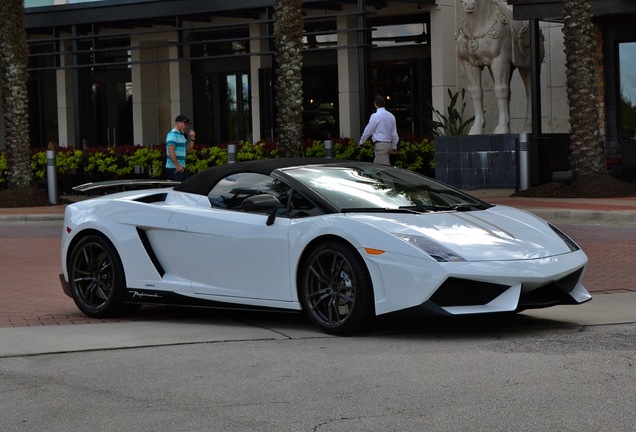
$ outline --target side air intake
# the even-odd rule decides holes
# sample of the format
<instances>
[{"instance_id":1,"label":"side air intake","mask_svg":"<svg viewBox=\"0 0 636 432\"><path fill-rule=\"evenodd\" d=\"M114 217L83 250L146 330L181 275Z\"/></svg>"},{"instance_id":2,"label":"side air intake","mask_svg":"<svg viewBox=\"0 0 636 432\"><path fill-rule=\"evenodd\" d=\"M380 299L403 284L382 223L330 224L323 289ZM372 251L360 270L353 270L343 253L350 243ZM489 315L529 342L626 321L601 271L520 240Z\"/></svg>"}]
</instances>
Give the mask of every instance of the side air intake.
<instances>
[{"instance_id":1,"label":"side air intake","mask_svg":"<svg viewBox=\"0 0 636 432\"><path fill-rule=\"evenodd\" d=\"M160 276L163 277L165 272L151 245L146 232L138 227L137 232L145 250L147 254Z\"/></svg>"}]
</instances>

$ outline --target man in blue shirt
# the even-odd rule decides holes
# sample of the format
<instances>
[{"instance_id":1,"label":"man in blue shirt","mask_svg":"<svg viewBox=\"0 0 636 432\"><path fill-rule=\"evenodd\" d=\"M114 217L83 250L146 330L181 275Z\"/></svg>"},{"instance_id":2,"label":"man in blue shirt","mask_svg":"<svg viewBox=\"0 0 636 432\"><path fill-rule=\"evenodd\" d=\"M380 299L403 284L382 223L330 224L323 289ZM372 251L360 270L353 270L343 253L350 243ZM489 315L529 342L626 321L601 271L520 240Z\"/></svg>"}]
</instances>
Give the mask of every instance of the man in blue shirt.
<instances>
[{"instance_id":1,"label":"man in blue shirt","mask_svg":"<svg viewBox=\"0 0 636 432\"><path fill-rule=\"evenodd\" d=\"M379 164L390 165L389 154L397 154L397 146L399 139L397 132L395 117L385 109L385 98L379 95L375 99L374 104L376 109L375 113L371 115L369 122L365 129L359 142L359 145L363 145L370 136L374 144L375 157L373 162Z\"/></svg>"},{"instance_id":2,"label":"man in blue shirt","mask_svg":"<svg viewBox=\"0 0 636 432\"><path fill-rule=\"evenodd\" d=\"M175 124L173 129L166 135L166 159L165 172L167 179L179 181L183 181L187 176L186 169L186 155L188 151L191 151L194 145L196 135L193 130L187 131L190 124L189 118L183 115L178 115L175 119Z\"/></svg>"}]
</instances>

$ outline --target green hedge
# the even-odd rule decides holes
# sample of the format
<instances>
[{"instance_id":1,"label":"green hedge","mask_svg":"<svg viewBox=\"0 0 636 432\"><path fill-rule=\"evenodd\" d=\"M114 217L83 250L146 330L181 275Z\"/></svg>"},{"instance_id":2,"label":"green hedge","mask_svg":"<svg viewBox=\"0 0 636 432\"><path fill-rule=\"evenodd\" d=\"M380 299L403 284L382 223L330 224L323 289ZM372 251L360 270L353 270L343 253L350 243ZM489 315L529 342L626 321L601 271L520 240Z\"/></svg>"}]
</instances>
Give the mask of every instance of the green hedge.
<instances>
[{"instance_id":1,"label":"green hedge","mask_svg":"<svg viewBox=\"0 0 636 432\"><path fill-rule=\"evenodd\" d=\"M162 178L165 158L165 146L116 146L118 147L95 148L81 150L70 148L56 148L56 163L61 191L67 191L74 186L82 183L116 179L137 178ZM398 147L398 154L392 157L393 165L430 176L434 176L434 141L426 138L402 140ZM228 164L227 145L211 147L197 145L187 156L187 168L191 175L212 166ZM373 161L373 146L369 143L359 147L354 140L347 138L333 139L333 152L336 159ZM271 142L263 141L254 144L247 142L237 144L237 160L242 161L279 157L279 147ZM45 181L47 173L47 156L45 150L33 152L31 162L33 177L36 182ZM324 157L324 141L309 141L304 144L304 157ZM0 186L6 185L7 162L5 153L0 151Z\"/></svg>"}]
</instances>

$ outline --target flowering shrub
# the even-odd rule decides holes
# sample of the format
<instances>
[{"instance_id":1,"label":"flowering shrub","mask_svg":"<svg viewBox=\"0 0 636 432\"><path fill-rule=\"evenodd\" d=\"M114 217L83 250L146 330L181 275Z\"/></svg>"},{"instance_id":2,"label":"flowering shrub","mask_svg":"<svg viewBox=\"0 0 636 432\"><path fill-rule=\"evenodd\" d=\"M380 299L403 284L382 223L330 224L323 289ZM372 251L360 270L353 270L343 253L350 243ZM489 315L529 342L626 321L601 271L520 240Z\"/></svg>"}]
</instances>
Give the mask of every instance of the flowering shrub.
<instances>
[{"instance_id":1,"label":"flowering shrub","mask_svg":"<svg viewBox=\"0 0 636 432\"><path fill-rule=\"evenodd\" d=\"M195 146L192 151L187 153L186 160L186 165L189 173L193 174L204 170L209 167L219 165L224 165L228 163L227 148L217 147L208 147L196 145Z\"/></svg>"},{"instance_id":2,"label":"flowering shrub","mask_svg":"<svg viewBox=\"0 0 636 432\"><path fill-rule=\"evenodd\" d=\"M398 152L396 156L392 156L395 166L399 167L430 176L434 176L434 158L435 144L433 140L426 138L421 138L409 137L408 139L401 141L398 146ZM358 146L355 140L347 138L334 139L333 148L334 158L348 160L374 161L374 150L372 145L366 144L363 146ZM305 157L324 157L325 153L324 147L324 143L320 141L314 141L305 144Z\"/></svg>"},{"instance_id":3,"label":"flowering shrub","mask_svg":"<svg viewBox=\"0 0 636 432\"><path fill-rule=\"evenodd\" d=\"M140 171L140 175L147 172L147 177L154 178L159 178L163 176L163 170L165 150L162 146L154 146L150 147L136 147L134 151L130 154L125 154L124 159L129 170L134 173L136 168Z\"/></svg>"},{"instance_id":4,"label":"flowering shrub","mask_svg":"<svg viewBox=\"0 0 636 432\"><path fill-rule=\"evenodd\" d=\"M431 139L410 137L400 142L398 146L398 154L395 162L395 166L406 169L433 177L435 172L435 141Z\"/></svg>"},{"instance_id":5,"label":"flowering shrub","mask_svg":"<svg viewBox=\"0 0 636 432\"><path fill-rule=\"evenodd\" d=\"M165 146L123 146L85 149L62 148L56 149L56 165L58 174L68 188L89 181L96 181L131 178L162 178L165 159ZM434 141L430 139L410 137L401 141L398 146L398 154L391 157L395 165L412 171L432 176L434 175ZM202 171L211 166L224 165L228 163L227 144L213 147L195 145L193 151L187 153L187 170L192 174ZM356 141L350 138L333 139L333 157L337 159L371 161L374 157L373 145L358 146ZM241 142L236 144L236 161L245 161L279 157L279 149L275 142L262 141L257 143ZM46 178L47 162L46 150L32 152L31 165L34 180L41 181ZM310 141L304 142L304 157L325 157L324 141ZM5 152L0 152L0 185L5 184L8 167Z\"/></svg>"}]
</instances>

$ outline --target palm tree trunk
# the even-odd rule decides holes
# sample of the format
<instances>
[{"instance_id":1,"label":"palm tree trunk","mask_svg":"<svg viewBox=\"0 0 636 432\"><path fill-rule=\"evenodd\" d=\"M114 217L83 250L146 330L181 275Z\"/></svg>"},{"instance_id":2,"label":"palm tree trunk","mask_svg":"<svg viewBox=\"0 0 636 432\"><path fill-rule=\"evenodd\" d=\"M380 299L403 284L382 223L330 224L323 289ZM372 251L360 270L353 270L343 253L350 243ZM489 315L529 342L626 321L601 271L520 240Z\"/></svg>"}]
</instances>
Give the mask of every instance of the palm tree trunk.
<instances>
[{"instance_id":1,"label":"palm tree trunk","mask_svg":"<svg viewBox=\"0 0 636 432\"><path fill-rule=\"evenodd\" d=\"M24 24L24 0L1 0L0 5L0 57L0 80L2 84L1 95L2 111L4 116L6 141L6 154L8 166L7 185L9 189L26 188L32 184L32 176L30 168L30 148L28 122L28 91L27 87L28 77L27 69L28 65L28 49Z\"/></svg>"},{"instance_id":2,"label":"palm tree trunk","mask_svg":"<svg viewBox=\"0 0 636 432\"><path fill-rule=\"evenodd\" d=\"M592 0L563 0L564 16L564 26L563 30L566 59L566 83L570 115L571 154L570 161L571 169L580 177L587 177L606 173L604 161L604 150L599 140L599 117L597 99L597 79L595 67L594 46L594 28L591 18L591 8Z\"/></svg>"},{"instance_id":3,"label":"palm tree trunk","mask_svg":"<svg viewBox=\"0 0 636 432\"><path fill-rule=\"evenodd\" d=\"M276 71L277 76L275 102L277 109L277 117L278 141L280 146L281 154L288 157L300 157L302 153L302 112L303 104L302 81L302 41L304 26L301 12L302 0L276 0L274 6L274 28Z\"/></svg>"}]
</instances>

